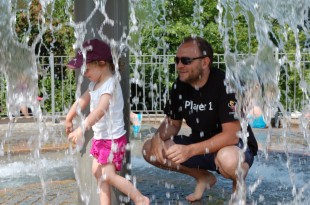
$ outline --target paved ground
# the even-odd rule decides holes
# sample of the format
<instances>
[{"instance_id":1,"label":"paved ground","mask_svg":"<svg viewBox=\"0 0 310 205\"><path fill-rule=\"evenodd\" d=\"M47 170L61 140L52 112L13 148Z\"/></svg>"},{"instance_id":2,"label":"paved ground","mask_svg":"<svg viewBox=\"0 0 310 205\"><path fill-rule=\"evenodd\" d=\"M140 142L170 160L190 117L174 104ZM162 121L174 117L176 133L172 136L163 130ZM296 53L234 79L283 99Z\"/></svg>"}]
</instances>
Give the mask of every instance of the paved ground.
<instances>
[{"instance_id":1,"label":"paved ground","mask_svg":"<svg viewBox=\"0 0 310 205\"><path fill-rule=\"evenodd\" d=\"M145 137L153 132L158 123L152 124L149 123L144 125L141 137L133 139L134 148L131 153L133 165L132 174L137 177L137 187L152 199L152 204L184 204L188 204L183 198L191 192L195 184L191 178L187 178L176 173L172 172L164 172L159 169L148 165L141 157L141 146ZM13 156L22 156L30 154L29 147L34 150L37 146L41 148L41 153L57 151L61 155L66 154L69 146L63 132L63 123L54 124L50 122L39 124L32 122L28 119L26 123L15 123L10 131L8 124L0 124L0 142L4 148L0 149L1 159L1 163L12 162ZM76 182L73 178L67 177L67 179L56 180L52 180L44 182L44 186L46 191L45 195L42 194L42 185L39 183L26 184L17 188L0 188L0 204L8 205L15 204L42 204L42 200L49 204L77 204L78 198L78 190ZM294 128L286 132L288 136L284 141L283 136L284 131L281 129L273 129L270 133L270 143L266 143L267 129L259 130L254 130L258 138L261 149L283 151L288 147L289 151L307 156L310 156L309 148L301 132L298 129ZM203 198L203 200L193 204L226 204L230 197L230 184L220 178L216 186L209 191ZM189 133L189 129L185 128L181 131L185 134ZM43 133L38 137L38 132ZM269 204L262 200L263 204ZM58 173L62 173L61 169Z\"/></svg>"},{"instance_id":2,"label":"paved ground","mask_svg":"<svg viewBox=\"0 0 310 205\"><path fill-rule=\"evenodd\" d=\"M31 184L12 189L4 189L0 190L0 204L7 205L19 205L42 204L43 195L42 188L41 184L35 183L37 184ZM45 184L46 190L46 195L44 201L46 201L46 204L73 204L71 205L77 204L78 198L78 190L75 179L70 179L72 180L67 180L48 182Z\"/></svg>"}]
</instances>

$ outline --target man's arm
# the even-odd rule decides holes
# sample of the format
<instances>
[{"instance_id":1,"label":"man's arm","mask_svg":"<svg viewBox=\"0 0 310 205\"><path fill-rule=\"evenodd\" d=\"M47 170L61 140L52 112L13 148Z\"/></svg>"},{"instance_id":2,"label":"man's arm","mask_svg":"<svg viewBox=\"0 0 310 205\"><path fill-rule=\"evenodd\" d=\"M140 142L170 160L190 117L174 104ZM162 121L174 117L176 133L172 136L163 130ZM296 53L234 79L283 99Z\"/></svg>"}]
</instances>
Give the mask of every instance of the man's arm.
<instances>
[{"instance_id":1,"label":"man's arm","mask_svg":"<svg viewBox=\"0 0 310 205\"><path fill-rule=\"evenodd\" d=\"M182 120L174 120L167 116L166 116L157 130L155 134L156 135L158 135L161 139L161 140L165 141L178 134L178 133L180 129L182 124Z\"/></svg>"},{"instance_id":2,"label":"man's arm","mask_svg":"<svg viewBox=\"0 0 310 205\"><path fill-rule=\"evenodd\" d=\"M240 122L238 121L233 121L235 122L230 122L222 124L222 132L221 132L214 136L209 139L199 143L190 145L194 147L190 148L193 150L193 155L197 155L216 152L222 148L228 146L237 144L239 140L239 138L237 134L241 129Z\"/></svg>"},{"instance_id":3,"label":"man's arm","mask_svg":"<svg viewBox=\"0 0 310 205\"><path fill-rule=\"evenodd\" d=\"M157 162L164 163L165 159L165 155L166 149L165 144L164 142L170 139L174 136L177 135L180 129L182 124L182 120L173 120L169 117L165 117L155 134L152 138L151 141L151 156L155 157Z\"/></svg>"}]
</instances>

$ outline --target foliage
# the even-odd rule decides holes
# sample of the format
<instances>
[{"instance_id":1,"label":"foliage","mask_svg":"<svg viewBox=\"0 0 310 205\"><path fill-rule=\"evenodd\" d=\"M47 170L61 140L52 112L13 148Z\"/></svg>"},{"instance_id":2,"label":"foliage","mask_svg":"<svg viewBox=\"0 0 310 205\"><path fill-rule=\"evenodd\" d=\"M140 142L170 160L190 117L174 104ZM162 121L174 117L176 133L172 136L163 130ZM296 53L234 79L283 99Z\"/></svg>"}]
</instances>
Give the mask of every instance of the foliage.
<instances>
[{"instance_id":1,"label":"foliage","mask_svg":"<svg viewBox=\"0 0 310 205\"><path fill-rule=\"evenodd\" d=\"M75 100L75 94L76 90L75 81L75 75L74 71L67 69L63 70L63 66L55 66L55 70L59 70L59 73L63 73L63 75L59 76L54 79L54 86L52 86L50 69L47 69L47 73L46 73L40 77L39 82L39 87L45 99L44 100L44 104L42 104L42 107L43 113L51 113L52 109L52 95L51 97L52 92L51 88L54 87L55 110L56 113L61 113L64 111L68 110Z\"/></svg>"},{"instance_id":2,"label":"foliage","mask_svg":"<svg viewBox=\"0 0 310 205\"><path fill-rule=\"evenodd\" d=\"M215 53L224 53L223 43L223 39L219 31L217 1L185 0L138 0L134 1L130 1L137 19L138 30L130 33L129 45L132 46L136 58L129 60L133 66L130 74L133 79L137 77L141 80L146 79L152 79L145 83L148 95L155 95L160 92L165 92L165 90L153 89L162 82L166 82L170 87L175 75L173 58L162 59L158 56L165 55L174 55L179 44L184 37L192 35L202 36L208 40L213 47ZM64 0L58 0L52 1L47 5L41 5L42 1L38 0L26 1L20 0L21 3L13 5L13 10L16 14L15 31L19 41L30 46L35 44L37 56L48 56L52 51L54 55L71 55L74 53L72 46L75 40L74 34L74 30L69 23L72 17L73 9L72 1ZM242 53L255 53L258 46L254 25L254 18L252 14L240 10L240 7L236 6L235 16L228 16L228 23L233 29L228 30L229 40L229 48L231 52ZM279 25L278 21L274 19L269 19L272 29L269 34L269 39L273 44L279 48L280 52L296 52L296 44L303 45L307 45L307 38L306 31L304 26L300 26L298 32L294 32L286 25ZM297 104L302 104L302 100L304 95L299 88L295 89L297 93L293 94L295 82L299 82L301 75L309 84L309 68L305 67L303 73L294 75L291 69L286 74L283 67L281 71L279 85L281 92L281 103L289 108L288 99L295 99ZM152 65L146 65L134 64L141 54L150 55L150 62L157 63L155 67ZM74 80L74 74L66 72L64 77L56 66L56 79L63 79L66 81ZM40 87L44 84L47 88L51 81L46 78L42 77L39 80ZM56 93L55 96L58 100L63 101L63 95ZM72 93L66 97L65 102L70 102L72 98ZM50 112L49 104L47 99L45 109ZM60 81L55 80L57 88L61 87ZM46 96L50 95L50 90L45 90ZM64 108L57 106L57 111ZM130 20L131 28L134 24ZM158 70L164 70L160 74ZM222 69L225 69L225 65L223 65ZM298 41L295 40L297 35ZM152 103L151 100L147 103Z\"/></svg>"},{"instance_id":3,"label":"foliage","mask_svg":"<svg viewBox=\"0 0 310 205\"><path fill-rule=\"evenodd\" d=\"M138 15L145 15L139 22L143 25L141 31L141 37L143 41L141 48L144 54L150 54L154 53L158 55L169 54L175 54L177 47L184 37L192 35L203 36L212 44L215 52L218 53L223 53L220 36L215 18L218 14L216 7L217 1L204 2L200 5L195 5L195 0L186 0L156 1L152 1L142 0L138 3L141 5L140 10L137 11ZM195 16L196 20L192 20Z\"/></svg>"},{"instance_id":4,"label":"foliage","mask_svg":"<svg viewBox=\"0 0 310 205\"><path fill-rule=\"evenodd\" d=\"M301 111L309 102L308 101L309 93L306 91L310 90L308 85L302 92L301 86L302 88L301 83L305 82L305 84L309 85L310 79L310 68L304 64L302 62L302 66L299 70L295 67L291 68L289 65L285 65L281 67L279 83L279 88L281 91L281 96L280 101L287 111L293 111L297 110ZM310 59L302 59L306 61ZM304 56L308 57L310 56L306 55Z\"/></svg>"},{"instance_id":5,"label":"foliage","mask_svg":"<svg viewBox=\"0 0 310 205\"><path fill-rule=\"evenodd\" d=\"M72 53L72 45L74 41L73 28L67 25L69 21L70 16L68 16L72 10L72 5L67 5L66 0L60 0L54 1L45 8L41 5L39 0L32 0L28 8L20 8L16 7L16 17L15 30L18 38L20 42L28 44L30 46L36 46L36 54L40 56L48 56L52 52L56 55L68 55ZM37 42L37 38L40 40Z\"/></svg>"},{"instance_id":6,"label":"foliage","mask_svg":"<svg viewBox=\"0 0 310 205\"><path fill-rule=\"evenodd\" d=\"M160 1L154 0L139 0L140 9L136 8L136 13L138 17L140 25L140 40L142 53L154 56L153 61L157 61L156 56L160 55L175 54L178 45L185 36L196 35L206 38L212 45L215 53L224 53L223 40L219 32L218 23L216 19L218 15L217 5L217 1L181 0ZM240 6L236 5L235 9L227 12L226 21L228 28L232 28L227 31L230 47L229 45L230 52L234 52L240 54L251 54L257 52L258 45L257 32L255 29L255 21L254 16L250 12L241 10ZM270 24L272 29L269 33L269 39L264 40L272 42L274 46L278 47L280 52L295 53L298 46L307 44L307 38L302 29L306 29L300 26L297 35L286 25L279 25L278 21L267 16L266 19ZM280 102L289 110L291 105L287 103L287 99L294 99L295 103L301 105L304 95L296 82L300 82L300 77L298 74L294 75L290 72L286 74L290 77L286 78L282 71L280 75L279 89L281 90L281 95ZM153 67L150 66L145 68L146 79L151 79L154 71ZM165 72L154 81L159 84L161 79L165 79ZM305 78L305 82L310 83L309 78ZM170 70L172 66L168 66L165 70ZM308 73L307 67L304 74ZM174 63L170 60L169 65ZM225 65L220 69L225 69Z\"/></svg>"},{"instance_id":7,"label":"foliage","mask_svg":"<svg viewBox=\"0 0 310 205\"><path fill-rule=\"evenodd\" d=\"M3 113L7 113L6 104L6 92L4 92L6 89L6 83L5 79L3 75L0 75L0 114L1 114L0 116L3 117L2 115Z\"/></svg>"}]
</instances>

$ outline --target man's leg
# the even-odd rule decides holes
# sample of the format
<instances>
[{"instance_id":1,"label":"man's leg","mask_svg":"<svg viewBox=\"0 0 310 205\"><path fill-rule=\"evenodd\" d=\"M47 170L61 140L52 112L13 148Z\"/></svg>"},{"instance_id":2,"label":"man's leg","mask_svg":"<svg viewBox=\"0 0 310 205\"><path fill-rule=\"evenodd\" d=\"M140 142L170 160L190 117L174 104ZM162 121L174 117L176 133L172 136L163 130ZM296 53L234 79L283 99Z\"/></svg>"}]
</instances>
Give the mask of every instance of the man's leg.
<instances>
[{"instance_id":1,"label":"man's leg","mask_svg":"<svg viewBox=\"0 0 310 205\"><path fill-rule=\"evenodd\" d=\"M242 200L244 205L246 202L246 186L245 179L247 175L250 165L246 162L244 162L245 158L245 154L243 152L239 147L235 146L227 146L229 147L225 147L218 151L218 152L215 159L216 166L218 167L218 170L221 174L224 177L232 180L232 190L233 192L231 196L230 204L235 204L236 201L238 201ZM238 164L240 160L242 160L241 165L239 170L238 165Z\"/></svg>"},{"instance_id":2,"label":"man's leg","mask_svg":"<svg viewBox=\"0 0 310 205\"><path fill-rule=\"evenodd\" d=\"M208 189L213 186L216 182L216 178L213 174L206 170L186 167L182 165L177 165L168 161L164 164L162 164L156 161L151 160L151 156L149 152L151 147L151 140L149 139L144 143L143 150L142 149L144 159L151 164L157 167L168 170L179 172L190 176L196 179L197 182L194 193L190 194L185 198L190 201L195 201L200 200L206 188L207 189ZM168 148L174 144L174 142L168 139L165 143L166 147Z\"/></svg>"},{"instance_id":3,"label":"man's leg","mask_svg":"<svg viewBox=\"0 0 310 205\"><path fill-rule=\"evenodd\" d=\"M237 171L238 169L238 165L240 158L239 152L242 151L239 147L235 146L230 146L222 148L218 151L216 156L215 159L215 163L218 169L218 170L222 176L233 181L233 191L235 191L237 187L236 188L238 177ZM249 167L248 163L242 161L241 166L241 175L244 180L246 178L249 168ZM244 160L244 154L242 154L242 160Z\"/></svg>"}]
</instances>

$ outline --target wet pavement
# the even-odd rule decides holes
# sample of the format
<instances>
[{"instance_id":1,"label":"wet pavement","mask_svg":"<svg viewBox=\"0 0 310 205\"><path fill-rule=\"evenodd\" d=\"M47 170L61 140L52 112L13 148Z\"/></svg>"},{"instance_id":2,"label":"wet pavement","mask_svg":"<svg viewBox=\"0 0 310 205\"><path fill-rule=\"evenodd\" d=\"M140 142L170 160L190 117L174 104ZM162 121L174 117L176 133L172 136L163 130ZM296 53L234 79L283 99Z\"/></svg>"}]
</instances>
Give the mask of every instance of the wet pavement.
<instances>
[{"instance_id":1,"label":"wet pavement","mask_svg":"<svg viewBox=\"0 0 310 205\"><path fill-rule=\"evenodd\" d=\"M23 205L38 204L42 204L42 201L46 201L46 204L73 204L71 205L77 204L78 198L78 188L74 179L69 180L55 181L45 183L46 193L45 198L43 198L42 188L41 184L35 183L37 184L33 184L25 185L20 187L8 189L4 189L0 190L0 204L7 205Z\"/></svg>"},{"instance_id":2,"label":"wet pavement","mask_svg":"<svg viewBox=\"0 0 310 205\"><path fill-rule=\"evenodd\" d=\"M178 173L161 170L146 163L141 155L141 147L145 138L153 133L158 124L145 123L142 128L141 135L131 140L133 147L131 153L132 169L131 173L136 179L136 183L141 192L149 197L153 204L185 205L189 203L184 198L193 191L196 182L191 178ZM37 147L36 140L41 141L41 153L57 152L57 156L54 157L56 161L62 160L61 156L67 156L69 145L64 134L64 127L63 122L57 124L50 122L40 125L29 121L25 123L16 123L10 134L8 131L8 124L0 124L0 141L3 145L3 150L5 153L1 158L0 165L10 164L15 165L17 158L35 154L31 149ZM52 169L57 173L52 176L44 178L44 182L40 184L40 179L35 182L27 183L17 186L0 187L0 204L6 205L17 204L42 204L42 200L47 204L77 204L78 200L78 187L74 177L73 169L67 168L66 172L68 172L64 178L57 178L56 175L64 175L64 169ZM272 181L273 175L281 174L281 170L271 170L268 173L268 165L272 166L273 161L266 160L262 151L258 160L261 162L257 165L253 165L247 178L247 184L253 185L251 189L255 189L254 185L258 183L262 187L263 182L258 180L260 170L267 173L271 178L268 182L275 185L266 185L266 189L248 194L248 204L276 204L279 202L285 202L292 201L291 192L285 185L278 187L279 181L276 180ZM254 130L259 142L261 150L270 150L281 152L284 150L297 154L293 161L298 161L299 165L303 163L304 165L309 167L310 159L309 148L301 132L296 128L289 131L287 139L283 140L283 129L273 129L270 135L270 143L266 144L266 136L268 136L268 129L260 129ZM201 201L191 204L227 204L230 198L231 185L230 182L219 175L216 175L218 179L217 184L209 190L205 192ZM303 175L297 176L309 182L310 170L306 166L307 172L303 171ZM283 155L272 154L268 157L282 162ZM38 137L37 131L43 126L44 129L43 136ZM185 127L181 130L183 134L189 134L189 129ZM18 167L22 170L16 174L23 175L23 167ZM277 196L277 190L285 194ZM309 195L309 188L305 187L307 195ZM42 187L45 187L46 194L43 194ZM304 187L297 182L297 187ZM285 160L283 164L285 175ZM297 202L291 204L301 204ZM261 195L262 192L267 195ZM262 176L268 178L269 176ZM265 196L268 200L264 199Z\"/></svg>"}]
</instances>

